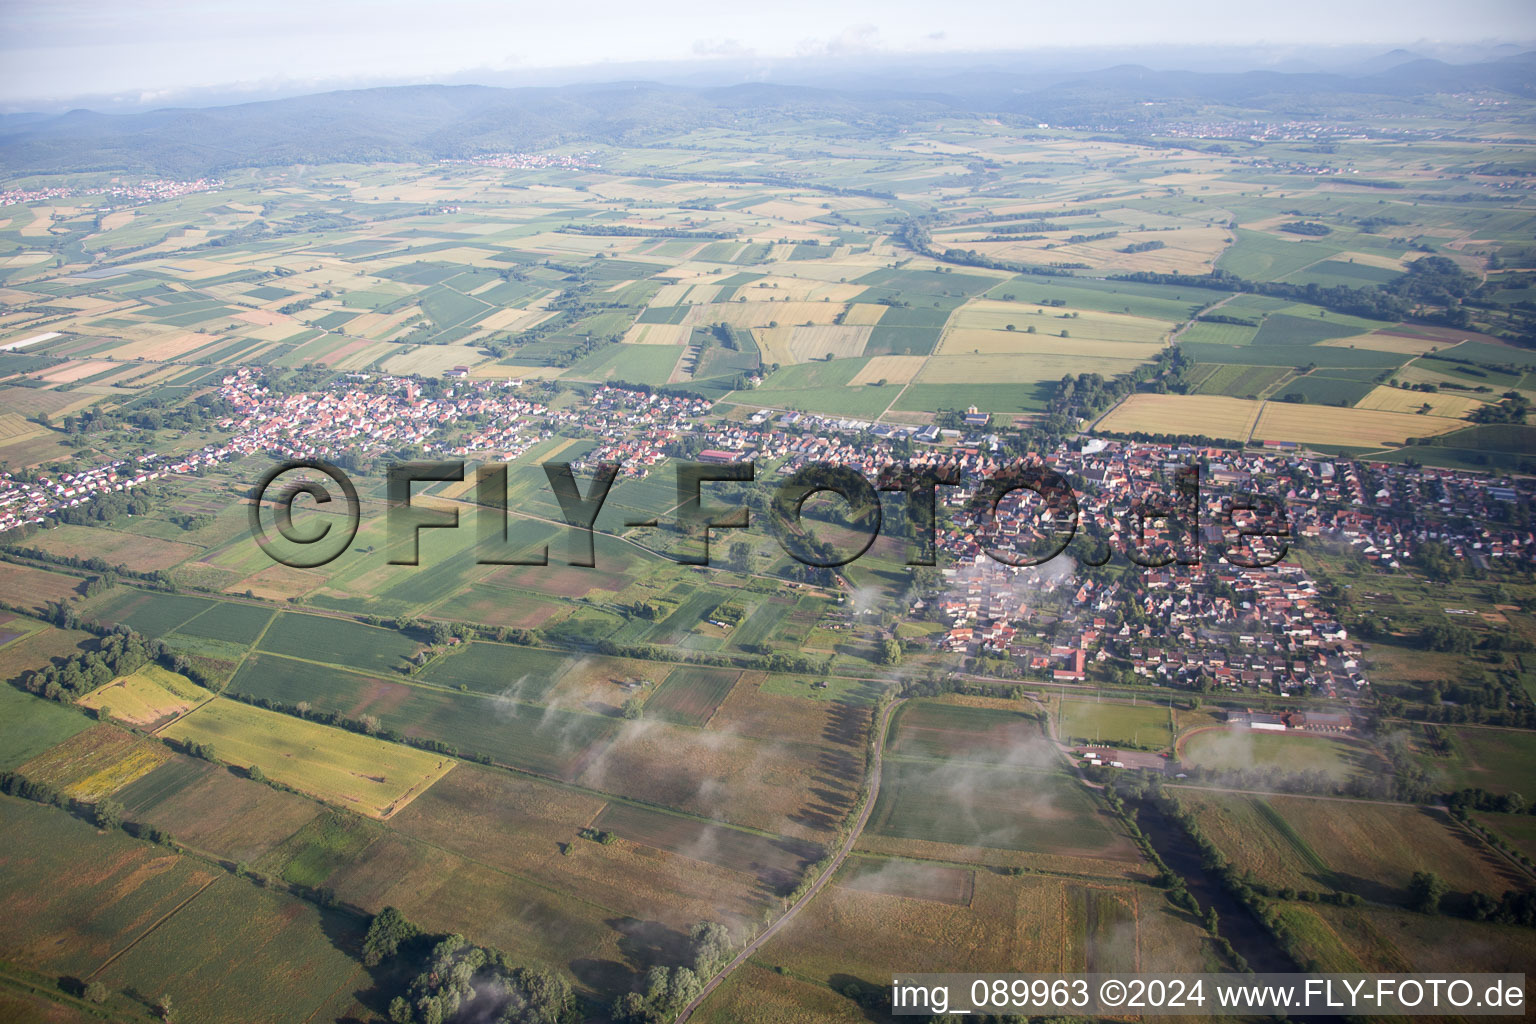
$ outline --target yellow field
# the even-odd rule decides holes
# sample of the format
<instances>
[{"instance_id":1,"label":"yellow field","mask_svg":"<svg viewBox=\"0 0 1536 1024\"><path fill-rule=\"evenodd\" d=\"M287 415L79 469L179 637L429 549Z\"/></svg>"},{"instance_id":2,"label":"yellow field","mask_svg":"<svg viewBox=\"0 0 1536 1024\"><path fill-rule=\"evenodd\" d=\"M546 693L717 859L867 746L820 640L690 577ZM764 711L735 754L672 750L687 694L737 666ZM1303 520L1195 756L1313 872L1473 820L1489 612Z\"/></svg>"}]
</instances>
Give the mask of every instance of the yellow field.
<instances>
[{"instance_id":1,"label":"yellow field","mask_svg":"<svg viewBox=\"0 0 1536 1024\"><path fill-rule=\"evenodd\" d=\"M1255 439L1368 447L1401 445L1410 437L1435 435L1457 429L1463 425L1460 421L1436 416L1422 416L1409 413L1270 402L1265 404L1253 433Z\"/></svg>"},{"instance_id":2,"label":"yellow field","mask_svg":"<svg viewBox=\"0 0 1536 1024\"><path fill-rule=\"evenodd\" d=\"M1070 337L1061 339L1059 322L1053 321L1050 331L1041 328L1040 333L1030 334L1024 331L983 330L966 328L951 328L945 332L935 354L943 356L971 354L989 355L1008 354L1026 355L1079 353L1086 356L1125 359L1143 362L1153 359L1163 346L1160 342L1148 343L1102 340L1079 334L1075 328L1067 328Z\"/></svg>"},{"instance_id":3,"label":"yellow field","mask_svg":"<svg viewBox=\"0 0 1536 1024\"><path fill-rule=\"evenodd\" d=\"M738 293L746 297L747 301L766 301L771 297L775 302L796 301L816 301L847 302L865 291L865 286L852 283L822 280L804 275L798 276L773 276L764 278L745 287ZM804 264L794 264L798 268ZM655 302L661 304L659 297Z\"/></svg>"},{"instance_id":4,"label":"yellow field","mask_svg":"<svg viewBox=\"0 0 1536 1024\"><path fill-rule=\"evenodd\" d=\"M534 309L521 309L513 307L500 310L489 315L480 321L478 325L484 329L499 330L526 330L552 315L549 311Z\"/></svg>"},{"instance_id":5,"label":"yellow field","mask_svg":"<svg viewBox=\"0 0 1536 1024\"><path fill-rule=\"evenodd\" d=\"M660 324L634 324L623 337L623 342L627 344L671 345L685 345L691 336L692 328L682 325Z\"/></svg>"},{"instance_id":6,"label":"yellow field","mask_svg":"<svg viewBox=\"0 0 1536 1024\"><path fill-rule=\"evenodd\" d=\"M809 203L774 199L748 207L745 212L758 217L766 217L788 221L809 220L825 215L820 206Z\"/></svg>"},{"instance_id":7,"label":"yellow field","mask_svg":"<svg viewBox=\"0 0 1536 1024\"><path fill-rule=\"evenodd\" d=\"M149 361L164 361L178 359L186 354L215 340L213 336L200 333L173 329L168 332L163 328L156 328L148 337L119 346L114 350L117 357L124 360L143 359Z\"/></svg>"},{"instance_id":8,"label":"yellow field","mask_svg":"<svg viewBox=\"0 0 1536 1024\"><path fill-rule=\"evenodd\" d=\"M374 818L387 818L408 804L449 771L456 763L450 758L217 697L161 731L166 738L212 745L218 759L244 767L257 765L269 778L322 800L337 803Z\"/></svg>"},{"instance_id":9,"label":"yellow field","mask_svg":"<svg viewBox=\"0 0 1536 1024\"><path fill-rule=\"evenodd\" d=\"M119 678L85 695L76 702L95 711L108 708L112 719L139 726L151 726L170 716L178 716L212 698L213 693L193 683L185 677L156 665L148 665L131 675Z\"/></svg>"},{"instance_id":10,"label":"yellow field","mask_svg":"<svg viewBox=\"0 0 1536 1024\"><path fill-rule=\"evenodd\" d=\"M924 356L904 356L884 355L872 357L866 365L849 381L849 386L873 384L883 379L892 384L905 384L913 379L926 361Z\"/></svg>"},{"instance_id":11,"label":"yellow field","mask_svg":"<svg viewBox=\"0 0 1536 1024\"><path fill-rule=\"evenodd\" d=\"M739 328L767 327L774 322L782 326L802 325L808 322L815 324L832 324L837 316L846 308L843 304L832 302L787 302L749 301L693 306L685 319L686 325L695 326L724 322Z\"/></svg>"},{"instance_id":12,"label":"yellow field","mask_svg":"<svg viewBox=\"0 0 1536 1024\"><path fill-rule=\"evenodd\" d=\"M362 369L394 352L399 352L399 347L383 342L366 342L356 338L353 342L316 361L333 369L342 370L351 370ZM449 346L431 346L439 350ZM477 352L477 358L486 358ZM459 363L448 363L450 367ZM429 372L427 371L405 371L409 372Z\"/></svg>"},{"instance_id":13,"label":"yellow field","mask_svg":"<svg viewBox=\"0 0 1536 1024\"><path fill-rule=\"evenodd\" d=\"M112 368L116 364L110 361L100 360L85 360L68 362L39 375L41 379L55 383L72 383Z\"/></svg>"},{"instance_id":14,"label":"yellow field","mask_svg":"<svg viewBox=\"0 0 1536 1024\"><path fill-rule=\"evenodd\" d=\"M882 304L855 303L848 307L848 312L843 321L844 325L863 326L872 326L878 323L888 307Z\"/></svg>"},{"instance_id":15,"label":"yellow field","mask_svg":"<svg viewBox=\"0 0 1536 1024\"><path fill-rule=\"evenodd\" d=\"M101 229L106 232L126 225L134 219L136 211L130 209L115 211L101 218Z\"/></svg>"},{"instance_id":16,"label":"yellow field","mask_svg":"<svg viewBox=\"0 0 1536 1024\"><path fill-rule=\"evenodd\" d=\"M12 413L2 413L0 417L0 441L10 441L36 434L41 434L45 432L44 428L28 421L20 414Z\"/></svg>"},{"instance_id":17,"label":"yellow field","mask_svg":"<svg viewBox=\"0 0 1536 1024\"><path fill-rule=\"evenodd\" d=\"M1430 338L1412 338L1376 333L1369 333L1342 338L1330 339L1319 342L1319 346L1339 348L1354 348L1388 352L1406 355L1418 356L1444 346L1445 342Z\"/></svg>"},{"instance_id":18,"label":"yellow field","mask_svg":"<svg viewBox=\"0 0 1536 1024\"><path fill-rule=\"evenodd\" d=\"M350 335L380 339L386 338L417 314L413 307L408 307L391 314L373 313L363 313L347 324L347 331Z\"/></svg>"},{"instance_id":19,"label":"yellow field","mask_svg":"<svg viewBox=\"0 0 1536 1024\"><path fill-rule=\"evenodd\" d=\"M45 262L51 259L51 254L46 252L32 251L24 251L0 257L0 268L9 269L31 266Z\"/></svg>"},{"instance_id":20,"label":"yellow field","mask_svg":"<svg viewBox=\"0 0 1536 1024\"><path fill-rule=\"evenodd\" d=\"M424 345L413 351L389 357L382 365L385 372L437 376L459 365L472 367L489 359L480 349L459 345ZM336 363L337 368L356 368L345 364L357 360L352 359Z\"/></svg>"},{"instance_id":21,"label":"yellow field","mask_svg":"<svg viewBox=\"0 0 1536 1024\"><path fill-rule=\"evenodd\" d=\"M1098 340L1162 344L1173 325L1167 321L1126 314L1062 307L1043 307L1032 303L997 300L981 300L961 307L952 317L951 327L1002 332L1010 322L1020 334L1033 325L1041 334L1059 334L1060 330L1067 329L1073 338L1090 338ZM1063 315L1077 313L1076 317Z\"/></svg>"},{"instance_id":22,"label":"yellow field","mask_svg":"<svg viewBox=\"0 0 1536 1024\"><path fill-rule=\"evenodd\" d=\"M872 330L869 326L819 325L811 327L782 325L775 328L757 328L752 333L761 350L763 362L785 365L823 359L830 352L842 359L861 355Z\"/></svg>"},{"instance_id":23,"label":"yellow field","mask_svg":"<svg viewBox=\"0 0 1536 1024\"><path fill-rule=\"evenodd\" d=\"M830 352L838 358L856 357L862 354L871 333L871 328L867 327L824 324L810 327L798 326L792 328L786 349L794 362L804 362L824 358Z\"/></svg>"},{"instance_id":24,"label":"yellow field","mask_svg":"<svg viewBox=\"0 0 1536 1024\"><path fill-rule=\"evenodd\" d=\"M1261 402L1221 396L1133 394L1108 414L1099 424L1100 429L1113 432L1140 432L1174 434L1199 434L1242 441L1247 439L1259 415ZM1287 408L1317 411L1320 407L1296 405Z\"/></svg>"},{"instance_id":25,"label":"yellow field","mask_svg":"<svg viewBox=\"0 0 1536 1024\"><path fill-rule=\"evenodd\" d=\"M171 757L171 751L159 742L140 738L125 730L101 723L75 735L22 765L18 772L27 778L52 785L71 797L88 802L96 802L152 771Z\"/></svg>"},{"instance_id":26,"label":"yellow field","mask_svg":"<svg viewBox=\"0 0 1536 1024\"><path fill-rule=\"evenodd\" d=\"M1427 404L1431 410L1428 415L1458 419L1464 418L1470 411L1483 405L1483 401L1466 395L1447 393L1427 393L1396 388L1386 385L1379 385L1356 403L1355 408L1404 413L1417 413L1420 408Z\"/></svg>"}]
</instances>

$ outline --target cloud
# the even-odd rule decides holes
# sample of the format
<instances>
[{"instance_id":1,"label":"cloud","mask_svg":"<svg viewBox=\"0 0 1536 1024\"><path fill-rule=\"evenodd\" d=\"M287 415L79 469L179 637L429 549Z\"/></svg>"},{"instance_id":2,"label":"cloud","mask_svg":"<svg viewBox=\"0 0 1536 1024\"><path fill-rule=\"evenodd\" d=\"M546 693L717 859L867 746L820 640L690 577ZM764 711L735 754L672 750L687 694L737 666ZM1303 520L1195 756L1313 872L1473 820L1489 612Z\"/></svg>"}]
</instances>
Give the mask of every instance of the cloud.
<instances>
[{"instance_id":1,"label":"cloud","mask_svg":"<svg viewBox=\"0 0 1536 1024\"><path fill-rule=\"evenodd\" d=\"M696 39L691 46L694 55L706 58L749 58L757 56L757 51L733 38Z\"/></svg>"},{"instance_id":2,"label":"cloud","mask_svg":"<svg viewBox=\"0 0 1536 1024\"><path fill-rule=\"evenodd\" d=\"M868 23L847 27L836 36L823 40L814 38L803 40L798 47L798 55L803 57L826 56L855 56L878 52L881 48L878 26Z\"/></svg>"}]
</instances>

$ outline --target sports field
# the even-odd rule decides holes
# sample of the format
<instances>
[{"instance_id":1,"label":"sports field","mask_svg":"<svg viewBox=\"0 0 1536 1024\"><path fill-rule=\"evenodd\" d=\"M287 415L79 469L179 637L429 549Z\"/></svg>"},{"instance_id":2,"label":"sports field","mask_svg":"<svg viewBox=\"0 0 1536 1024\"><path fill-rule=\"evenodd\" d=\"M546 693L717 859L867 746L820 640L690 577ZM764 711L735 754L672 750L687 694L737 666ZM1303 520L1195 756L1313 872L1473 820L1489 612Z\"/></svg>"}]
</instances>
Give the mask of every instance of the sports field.
<instances>
[{"instance_id":1,"label":"sports field","mask_svg":"<svg viewBox=\"0 0 1536 1024\"><path fill-rule=\"evenodd\" d=\"M385 818L399 810L454 767L451 758L246 705L219 697L162 730L162 735L174 741L212 745L218 759L243 767L258 766L269 778L326 801L344 806L371 817Z\"/></svg>"},{"instance_id":2,"label":"sports field","mask_svg":"<svg viewBox=\"0 0 1536 1024\"><path fill-rule=\"evenodd\" d=\"M1186 763L1217 771L1260 769L1270 768L1288 772L1321 772L1334 779L1342 781L1352 775L1380 771L1384 761L1358 741L1289 731L1283 733L1216 727L1196 731L1180 738L1177 756Z\"/></svg>"},{"instance_id":3,"label":"sports field","mask_svg":"<svg viewBox=\"0 0 1536 1024\"><path fill-rule=\"evenodd\" d=\"M1058 712L1058 731L1063 741L1132 745L1149 749L1165 748L1171 740L1168 709L1154 704L1133 705L1120 702L1096 702L1077 700L1061 700Z\"/></svg>"}]
</instances>

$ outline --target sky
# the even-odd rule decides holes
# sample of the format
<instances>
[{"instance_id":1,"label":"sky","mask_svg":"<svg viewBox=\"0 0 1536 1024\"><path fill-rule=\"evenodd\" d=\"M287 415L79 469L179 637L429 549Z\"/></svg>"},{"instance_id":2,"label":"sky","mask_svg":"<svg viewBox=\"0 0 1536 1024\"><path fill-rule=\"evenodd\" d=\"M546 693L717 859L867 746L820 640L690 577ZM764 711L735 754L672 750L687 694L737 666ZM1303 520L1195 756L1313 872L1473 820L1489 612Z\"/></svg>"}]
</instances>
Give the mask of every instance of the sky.
<instances>
[{"instance_id":1,"label":"sky","mask_svg":"<svg viewBox=\"0 0 1536 1024\"><path fill-rule=\"evenodd\" d=\"M171 103L197 89L257 93L381 82L469 81L537 69L596 65L591 80L601 79L602 65L641 61L739 63L746 79L767 62L796 57L844 58L865 55L1187 45L1382 44L1516 42L1536 40L1536 4L1528 0L1306 0L1085 0L1069 5L1057 0L784 0L702 3L677 0L575 0L563 3L479 0L264 0L258 3L224 0L0 0L0 103L10 109L80 97L110 97L135 105Z\"/></svg>"}]
</instances>

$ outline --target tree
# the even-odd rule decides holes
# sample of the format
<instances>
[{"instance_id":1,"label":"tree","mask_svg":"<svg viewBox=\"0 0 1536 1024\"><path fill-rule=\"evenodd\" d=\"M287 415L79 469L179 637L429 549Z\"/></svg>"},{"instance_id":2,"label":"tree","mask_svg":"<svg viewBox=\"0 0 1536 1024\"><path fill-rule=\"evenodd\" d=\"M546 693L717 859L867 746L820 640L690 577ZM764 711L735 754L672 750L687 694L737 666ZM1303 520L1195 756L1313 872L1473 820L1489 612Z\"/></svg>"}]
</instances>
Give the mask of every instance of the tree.
<instances>
[{"instance_id":1,"label":"tree","mask_svg":"<svg viewBox=\"0 0 1536 1024\"><path fill-rule=\"evenodd\" d=\"M397 953L402 944L408 942L419 934L419 929L394 907L386 906L371 921L363 943L364 963L369 966L374 966Z\"/></svg>"},{"instance_id":2,"label":"tree","mask_svg":"<svg viewBox=\"0 0 1536 1024\"><path fill-rule=\"evenodd\" d=\"M637 720L641 718L643 714L643 703L642 698L638 697L632 697L625 701L621 709L622 717L628 720Z\"/></svg>"},{"instance_id":3,"label":"tree","mask_svg":"<svg viewBox=\"0 0 1536 1024\"><path fill-rule=\"evenodd\" d=\"M882 645L879 654L879 662L883 665L893 666L899 664L901 657L901 649L898 641L893 638L887 638Z\"/></svg>"},{"instance_id":4,"label":"tree","mask_svg":"<svg viewBox=\"0 0 1536 1024\"><path fill-rule=\"evenodd\" d=\"M1446 884L1435 872L1419 871L1412 876L1409 889L1410 897L1410 907L1419 912L1427 914L1440 914L1442 900L1448 889Z\"/></svg>"},{"instance_id":5,"label":"tree","mask_svg":"<svg viewBox=\"0 0 1536 1024\"><path fill-rule=\"evenodd\" d=\"M248 769L247 773L250 780L263 783L268 780L259 765L253 764Z\"/></svg>"},{"instance_id":6,"label":"tree","mask_svg":"<svg viewBox=\"0 0 1536 1024\"><path fill-rule=\"evenodd\" d=\"M712 976L728 961L731 951L730 933L721 925L711 921L697 923L690 931L690 942L692 954L692 969L701 979Z\"/></svg>"},{"instance_id":7,"label":"tree","mask_svg":"<svg viewBox=\"0 0 1536 1024\"><path fill-rule=\"evenodd\" d=\"M85 986L82 994L86 1001L97 1004L101 1004L108 998L109 992L105 985L98 981L92 981Z\"/></svg>"},{"instance_id":8,"label":"tree","mask_svg":"<svg viewBox=\"0 0 1536 1024\"><path fill-rule=\"evenodd\" d=\"M93 809L93 818L98 827L105 829L113 829L121 827L125 819L125 810L121 803L105 798L96 803Z\"/></svg>"}]
</instances>

